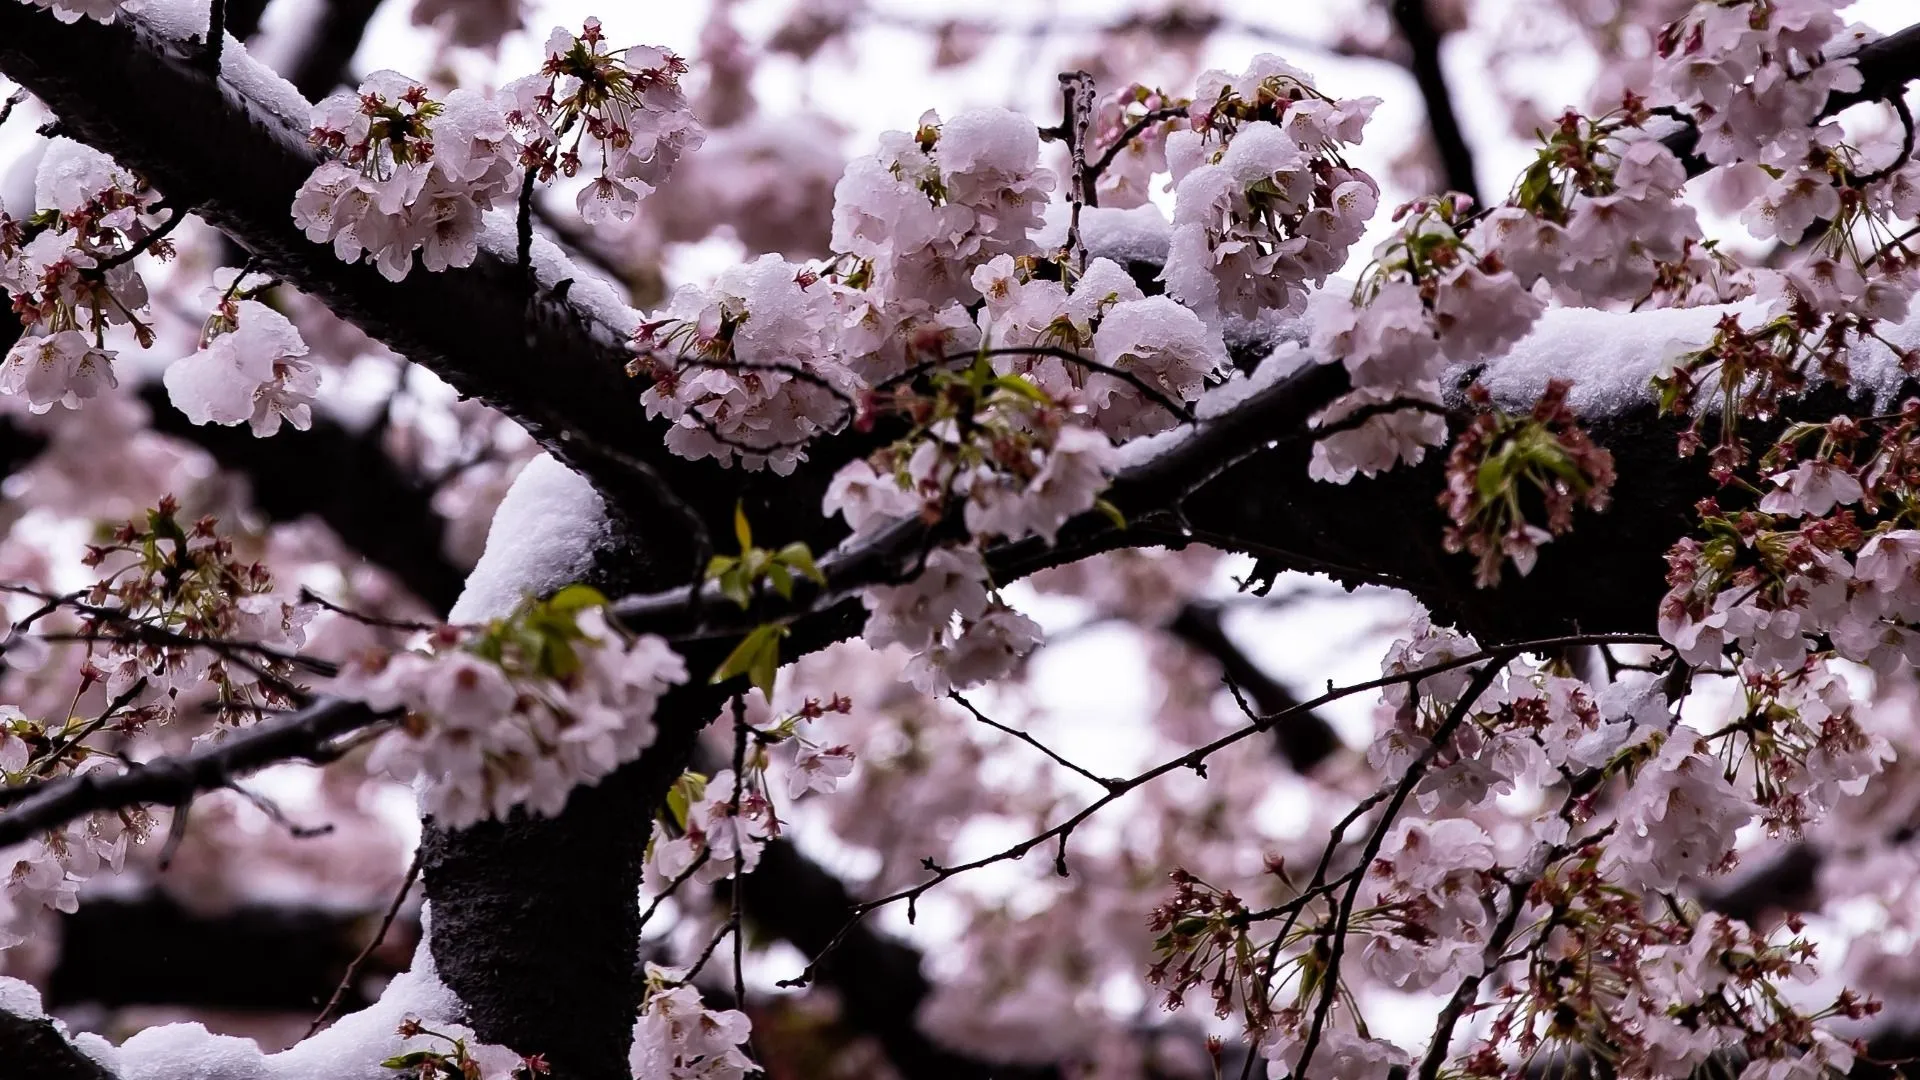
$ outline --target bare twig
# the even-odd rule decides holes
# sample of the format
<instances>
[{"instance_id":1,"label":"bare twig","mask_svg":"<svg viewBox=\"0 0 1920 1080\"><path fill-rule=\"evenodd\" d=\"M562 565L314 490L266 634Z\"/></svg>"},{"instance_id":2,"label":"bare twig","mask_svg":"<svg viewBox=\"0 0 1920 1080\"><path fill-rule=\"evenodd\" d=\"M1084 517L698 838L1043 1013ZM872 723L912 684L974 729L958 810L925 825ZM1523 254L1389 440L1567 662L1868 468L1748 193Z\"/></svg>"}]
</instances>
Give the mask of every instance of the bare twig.
<instances>
[{"instance_id":1,"label":"bare twig","mask_svg":"<svg viewBox=\"0 0 1920 1080\"><path fill-rule=\"evenodd\" d=\"M1476 675L1489 681L1508 659L1519 654L1568 646L1607 643L1661 644L1657 635L1624 634L1562 636L1509 643L1424 667L1338 688L1254 722L1124 780L1106 794L1050 828L998 852L961 864L941 867L928 859L924 864L932 875L920 883L856 905L846 923L797 977L780 981L781 987L806 986L820 962L868 913L906 900L910 922L914 917L916 900L932 888L953 877L996 863L1020 859L1038 846L1057 840L1062 846L1079 825L1126 794L1169 773L1181 770L1201 770L1211 755L1269 728L1282 719L1344 698L1391 685L1414 683L1435 674L1488 661L1497 661ZM1462 712L1457 720L1451 715L1436 734L1428 753L1437 753L1466 714ZM1468 702L1478 697L1483 684L1462 699ZM1405 794L1395 801L1391 811L1396 814ZM1056 867L1064 867L1064 858L1056 857Z\"/></svg>"},{"instance_id":2,"label":"bare twig","mask_svg":"<svg viewBox=\"0 0 1920 1080\"><path fill-rule=\"evenodd\" d=\"M422 848L416 847L411 863L401 884L388 907L376 932L353 959L322 1009L315 1017L306 1033L306 1037L312 1037L330 1017L352 985L366 962L385 940L407 897L417 882L422 869Z\"/></svg>"},{"instance_id":3,"label":"bare twig","mask_svg":"<svg viewBox=\"0 0 1920 1080\"><path fill-rule=\"evenodd\" d=\"M1325 970L1321 977L1321 994L1293 1073L1306 1076L1339 986L1339 970L1353 910L1367 868L1376 857L1399 812L1434 758L1451 743L1453 734L1472 712L1472 707L1520 649L1509 647L1494 651L1488 662L1474 675L1468 687L1435 730L1427 747L1411 764L1395 788L1379 820L1375 824L1359 858L1354 873L1328 931L1331 937Z\"/></svg>"},{"instance_id":4,"label":"bare twig","mask_svg":"<svg viewBox=\"0 0 1920 1080\"><path fill-rule=\"evenodd\" d=\"M1097 784L1110 792L1120 787L1123 781L1098 775L1062 756L1039 741L1029 733L998 722L987 716L957 691L951 691L948 696L962 706L978 721L1014 737L1031 746L1059 765Z\"/></svg>"},{"instance_id":5,"label":"bare twig","mask_svg":"<svg viewBox=\"0 0 1920 1080\"><path fill-rule=\"evenodd\" d=\"M129 262L152 249L169 235L188 215L185 209L176 207L171 210L169 218L133 244L125 251L106 259L86 271L89 276L99 277L108 270L116 268Z\"/></svg>"},{"instance_id":6,"label":"bare twig","mask_svg":"<svg viewBox=\"0 0 1920 1080\"><path fill-rule=\"evenodd\" d=\"M437 628L434 624L412 620L397 619L354 610L330 601L310 589L303 586L300 591L301 600L365 625L375 627L410 632L431 631Z\"/></svg>"}]
</instances>

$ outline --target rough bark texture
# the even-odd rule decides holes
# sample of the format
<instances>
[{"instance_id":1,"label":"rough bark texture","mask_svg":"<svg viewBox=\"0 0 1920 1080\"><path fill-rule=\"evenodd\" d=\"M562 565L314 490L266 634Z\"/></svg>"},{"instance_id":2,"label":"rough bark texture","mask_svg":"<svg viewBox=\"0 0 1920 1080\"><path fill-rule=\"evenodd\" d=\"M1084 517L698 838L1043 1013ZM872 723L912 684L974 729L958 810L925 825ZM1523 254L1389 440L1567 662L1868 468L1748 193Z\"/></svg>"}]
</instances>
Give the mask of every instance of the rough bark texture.
<instances>
[{"instance_id":1,"label":"rough bark texture","mask_svg":"<svg viewBox=\"0 0 1920 1080\"><path fill-rule=\"evenodd\" d=\"M0 1048L4 1048L5 1057L0 1057L0 1075L12 1080L17 1076L22 1080L117 1080L109 1072L76 1049L46 1020L31 1020L0 1009Z\"/></svg>"}]
</instances>

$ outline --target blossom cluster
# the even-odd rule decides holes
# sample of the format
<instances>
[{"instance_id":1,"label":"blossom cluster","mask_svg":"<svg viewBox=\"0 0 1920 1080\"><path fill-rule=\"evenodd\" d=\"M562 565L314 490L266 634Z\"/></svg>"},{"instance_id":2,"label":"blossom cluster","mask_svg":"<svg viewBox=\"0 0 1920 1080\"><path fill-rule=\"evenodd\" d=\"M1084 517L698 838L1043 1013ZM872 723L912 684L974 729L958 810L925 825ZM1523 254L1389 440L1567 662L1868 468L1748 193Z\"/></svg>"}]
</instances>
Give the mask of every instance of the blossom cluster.
<instances>
[{"instance_id":1,"label":"blossom cluster","mask_svg":"<svg viewBox=\"0 0 1920 1080\"><path fill-rule=\"evenodd\" d=\"M21 0L34 6L50 11L54 17L65 23L74 23L88 17L103 24L111 24L122 13L138 13L145 5L145 0Z\"/></svg>"},{"instance_id":2,"label":"blossom cluster","mask_svg":"<svg viewBox=\"0 0 1920 1080\"><path fill-rule=\"evenodd\" d=\"M650 415L669 420L668 449L693 460L709 457L755 469L766 466L783 475L793 471L813 436L851 421L861 384L837 354L842 307L834 285L808 269L769 254L722 272L711 287L683 286L664 310L635 331L632 373L649 375L653 383L640 398Z\"/></svg>"},{"instance_id":3,"label":"blossom cluster","mask_svg":"<svg viewBox=\"0 0 1920 1080\"><path fill-rule=\"evenodd\" d=\"M214 312L203 330L200 350L169 365L163 379L171 401L194 423L249 424L256 437L276 434L284 420L300 430L309 429L321 377L306 358L309 349L291 320L243 291L239 272L225 271L215 277L230 276L230 280L213 297Z\"/></svg>"},{"instance_id":4,"label":"blossom cluster","mask_svg":"<svg viewBox=\"0 0 1920 1080\"><path fill-rule=\"evenodd\" d=\"M143 344L151 343L152 330L140 317L148 302L146 286L132 257L143 249L163 256L171 251L146 218L155 208L160 196L98 151L62 138L50 143L36 173L35 201L39 208L24 219L9 217L0 206L0 288L13 296L13 312L25 329L0 362L0 392L22 398L33 412L44 413L56 404L72 409L117 384L107 333L115 327L130 327Z\"/></svg>"},{"instance_id":5,"label":"blossom cluster","mask_svg":"<svg viewBox=\"0 0 1920 1080\"><path fill-rule=\"evenodd\" d=\"M166 499L141 522L126 523L89 549L84 562L100 575L92 587L72 596L38 598L34 614L11 626L1 646L8 671L78 676L78 687L63 686L63 713L31 715L15 704L0 706L0 784L11 787L115 769L125 746L155 731L195 732L203 712L217 723L206 739L259 718L269 708L286 708L301 691L290 656L302 646L313 608L274 596L273 578L259 562L243 562L210 517L182 524L177 504ZM160 819L150 809L135 807L123 811L86 815L0 853L0 949L22 940L15 927L37 908L74 911L80 886L106 868L119 873L131 847L144 842ZM79 705L83 699L102 702L96 710ZM80 656L55 656L70 648Z\"/></svg>"},{"instance_id":6,"label":"blossom cluster","mask_svg":"<svg viewBox=\"0 0 1920 1080\"><path fill-rule=\"evenodd\" d=\"M735 737L745 740L738 773L730 767L710 777L689 770L676 781L650 841L644 866L645 888L659 897L668 896L688 880L698 885L753 871L767 842L778 836L783 825L774 810L770 787L771 748L784 745L792 748L787 764L788 798L797 799L810 792L832 793L855 768L855 752L847 744L826 744L801 734L809 724L829 714L845 714L852 709L852 700L835 693L824 702L808 696L792 713L746 718ZM767 707L756 702L755 713Z\"/></svg>"},{"instance_id":7,"label":"blossom cluster","mask_svg":"<svg viewBox=\"0 0 1920 1080\"><path fill-rule=\"evenodd\" d=\"M1169 293L1213 326L1230 317L1252 319L1264 310L1293 310L1304 301L1308 284L1320 284L1341 266L1376 208L1379 188L1369 175L1346 164L1340 148L1358 144L1378 99L1336 100L1316 90L1311 76L1267 53L1238 77L1212 70L1201 76L1190 110L1190 127L1167 135L1165 153L1174 187L1173 233L1163 275Z\"/></svg>"},{"instance_id":8,"label":"blossom cluster","mask_svg":"<svg viewBox=\"0 0 1920 1080\"><path fill-rule=\"evenodd\" d=\"M314 108L311 142L332 154L303 183L292 206L294 222L316 243L331 243L342 261L369 260L388 280L403 280L412 267L416 250L430 272L470 265L477 255L482 213L517 190L516 151L503 110L496 102L472 90L454 90L442 102L431 97L425 85L396 72L382 70L367 76L355 92L340 91Z\"/></svg>"},{"instance_id":9,"label":"blossom cluster","mask_svg":"<svg viewBox=\"0 0 1920 1080\"><path fill-rule=\"evenodd\" d=\"M633 1076L671 1080L739 1080L748 1074L761 1071L743 1049L752 1034L751 1018L737 1010L709 1009L697 988L685 982L686 972L649 963L646 968L646 987L634 1032L630 1060Z\"/></svg>"},{"instance_id":10,"label":"blossom cluster","mask_svg":"<svg viewBox=\"0 0 1920 1080\"><path fill-rule=\"evenodd\" d=\"M546 601L528 601L507 618L477 627L446 626L432 632L422 648L362 657L337 680L336 691L381 710L402 710L401 724L374 747L367 768L419 786L424 810L451 828L505 815L517 805L542 816L558 814L574 787L593 784L652 744L656 733L651 718L662 695L688 678L684 662L659 637L629 636L606 620L600 595L584 586L570 586Z\"/></svg>"},{"instance_id":11,"label":"blossom cluster","mask_svg":"<svg viewBox=\"0 0 1920 1080\"><path fill-rule=\"evenodd\" d=\"M699 148L705 135L687 105L678 80L687 71L685 61L668 49L646 46L610 50L598 19L589 17L578 35L559 27L548 36L541 72L514 80L501 88L507 119L521 135L520 163L548 180L559 174L574 178L584 168L594 177L576 198L580 215L590 226L634 217L639 202L665 180L681 156Z\"/></svg>"},{"instance_id":12,"label":"blossom cluster","mask_svg":"<svg viewBox=\"0 0 1920 1080\"><path fill-rule=\"evenodd\" d=\"M509 83L496 98L460 88L437 100L423 84L394 71L374 72L353 92L340 92L314 108L311 141L331 155L303 183L292 207L293 218L312 241L332 244L338 257L351 263L364 257L391 281L404 280L417 253L428 271L468 266L476 259L483 214L514 196L524 173L543 180L580 171L583 151L597 162L597 178L580 193L580 211L592 222L631 217L638 200L664 179L681 153L697 148L703 136L677 85L685 64L664 49L608 50L597 20L589 19L579 35L557 28L549 39L542 73Z\"/></svg>"},{"instance_id":13,"label":"blossom cluster","mask_svg":"<svg viewBox=\"0 0 1920 1080\"><path fill-rule=\"evenodd\" d=\"M1160 959L1148 973L1178 1005L1187 989L1206 985L1222 1017L1239 1008L1265 1056L1292 1075L1359 1078L1413 1063L1402 1046L1370 1035L1356 1003L1331 993L1328 980L1359 978L1410 992L1468 985L1497 972L1510 985L1488 1005L1496 1021L1464 1055L1432 1050L1462 1076L1494 1078L1534 1055L1603 1052L1623 1077L1652 1078L1689 1074L1712 1059L1745 1054L1748 1077L1817 1075L1852 1062L1853 1049L1814 1025L1827 1018L1869 1016L1877 1007L1844 990L1822 1008L1804 1009L1781 988L1807 980L1812 946L1803 939L1764 933L1679 899L1736 864L1736 835L1752 821L1794 836L1844 793L1856 792L1887 758L1886 744L1859 729L1832 677L1820 671L1803 680L1749 680L1747 709L1714 732L1679 724L1656 683L1616 683L1598 692L1580 680L1520 662L1474 672L1472 640L1428 627L1396 645L1383 665L1393 714L1368 754L1390 791L1402 792L1370 826L1372 861L1343 877L1299 880L1282 863L1268 862L1284 902L1257 912L1233 892L1176 870L1173 893L1152 916ZM1420 813L1398 818L1393 811L1407 795ZM1345 937L1345 965L1329 947L1334 935ZM1552 800L1527 800L1525 792L1554 792ZM1279 922L1271 940L1256 928Z\"/></svg>"}]
</instances>

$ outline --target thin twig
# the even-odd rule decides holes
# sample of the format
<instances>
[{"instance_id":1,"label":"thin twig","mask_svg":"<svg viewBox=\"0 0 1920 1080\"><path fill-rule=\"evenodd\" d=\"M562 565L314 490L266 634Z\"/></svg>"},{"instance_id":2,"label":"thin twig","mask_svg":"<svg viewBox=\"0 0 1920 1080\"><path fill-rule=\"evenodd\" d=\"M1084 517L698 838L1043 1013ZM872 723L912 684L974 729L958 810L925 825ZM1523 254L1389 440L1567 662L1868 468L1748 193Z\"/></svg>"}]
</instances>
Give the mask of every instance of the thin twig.
<instances>
[{"instance_id":1,"label":"thin twig","mask_svg":"<svg viewBox=\"0 0 1920 1080\"><path fill-rule=\"evenodd\" d=\"M1903 137L1901 150L1894 160L1883 168L1851 180L1853 186L1864 188L1885 180L1904 167L1913 157L1916 135L1914 118L1903 93L1890 96L1888 102L1894 109L1903 126Z\"/></svg>"},{"instance_id":2,"label":"thin twig","mask_svg":"<svg viewBox=\"0 0 1920 1080\"><path fill-rule=\"evenodd\" d=\"M309 1026L305 1037L309 1038L316 1034L338 1006L366 962L385 940L407 897L416 883L422 870L424 846L417 846L405 877L387 909L376 933L355 956L322 1009Z\"/></svg>"},{"instance_id":3,"label":"thin twig","mask_svg":"<svg viewBox=\"0 0 1920 1080\"><path fill-rule=\"evenodd\" d=\"M1428 746L1409 766L1371 832L1356 865L1356 870L1328 931L1332 938L1321 986L1321 995L1293 1073L1302 1076L1309 1075L1309 1065L1319 1042L1339 985L1339 970L1353 909L1368 867L1376 857L1399 812L1431 761L1450 744L1453 734L1471 713L1472 707L1520 650L1510 647L1496 651L1491 658L1475 675L1467 688L1432 735Z\"/></svg>"},{"instance_id":4,"label":"thin twig","mask_svg":"<svg viewBox=\"0 0 1920 1080\"><path fill-rule=\"evenodd\" d=\"M169 218L144 236L125 251L104 260L87 270L88 275L97 277L110 270L125 264L151 250L171 233L189 215L185 209L176 207L171 210Z\"/></svg>"},{"instance_id":5,"label":"thin twig","mask_svg":"<svg viewBox=\"0 0 1920 1080\"><path fill-rule=\"evenodd\" d=\"M1067 759L1043 744L1028 732L1010 727L988 717L957 691L950 691L948 696L967 710L978 721L1023 741L1063 767L1099 785L1110 792L1121 786L1123 781L1101 776Z\"/></svg>"},{"instance_id":6,"label":"thin twig","mask_svg":"<svg viewBox=\"0 0 1920 1080\"><path fill-rule=\"evenodd\" d=\"M1087 165L1084 172L1087 196L1089 206L1098 206L1096 184L1098 179L1128 145L1156 123L1187 116L1190 112L1186 106L1171 106L1152 110L1136 120L1125 129L1107 146L1098 159Z\"/></svg>"},{"instance_id":7,"label":"thin twig","mask_svg":"<svg viewBox=\"0 0 1920 1080\"><path fill-rule=\"evenodd\" d=\"M245 729L219 743L185 754L155 759L109 777L98 770L40 784L0 817L0 850L93 812L116 811L140 805L184 806L200 793L229 786L235 777L274 764L323 756L330 739L380 723L390 713L376 713L360 702L329 698Z\"/></svg>"},{"instance_id":8,"label":"thin twig","mask_svg":"<svg viewBox=\"0 0 1920 1080\"><path fill-rule=\"evenodd\" d=\"M412 620L396 619L363 612L348 608L330 601L303 585L300 591L301 600L368 626L412 632L423 631L432 631L438 628L434 624Z\"/></svg>"},{"instance_id":9,"label":"thin twig","mask_svg":"<svg viewBox=\"0 0 1920 1080\"><path fill-rule=\"evenodd\" d=\"M1261 717L1261 719L1119 782L1119 786L1052 827L1000 851L959 865L940 866L927 859L923 864L932 874L924 881L854 906L848 919L798 976L778 982L782 988L807 985L820 963L868 913L906 900L910 922L914 917L917 898L950 878L990 865L1023 857L1036 847L1057 839L1063 843L1080 824L1128 793L1167 774L1184 769L1197 770L1215 753L1272 727L1281 720L1351 696L1392 685L1416 682L1436 674L1498 658L1568 646L1603 643L1664 644L1655 634L1592 634L1562 636L1510 643L1419 668L1329 690L1319 696ZM1435 735L1436 748L1452 734L1450 728Z\"/></svg>"},{"instance_id":10,"label":"thin twig","mask_svg":"<svg viewBox=\"0 0 1920 1080\"><path fill-rule=\"evenodd\" d=\"M17 89L0 104L0 124L4 124L10 117L14 109L28 98L27 90L23 89Z\"/></svg>"}]
</instances>

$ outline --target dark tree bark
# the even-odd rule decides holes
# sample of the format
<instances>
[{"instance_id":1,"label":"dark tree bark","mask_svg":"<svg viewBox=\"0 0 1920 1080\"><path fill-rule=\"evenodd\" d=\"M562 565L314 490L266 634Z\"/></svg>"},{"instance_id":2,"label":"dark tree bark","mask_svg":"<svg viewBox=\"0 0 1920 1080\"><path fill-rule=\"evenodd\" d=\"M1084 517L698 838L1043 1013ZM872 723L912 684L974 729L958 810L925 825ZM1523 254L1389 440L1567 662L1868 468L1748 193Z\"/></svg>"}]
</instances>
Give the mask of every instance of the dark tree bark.
<instances>
[{"instance_id":1,"label":"dark tree bark","mask_svg":"<svg viewBox=\"0 0 1920 1080\"><path fill-rule=\"evenodd\" d=\"M0 1009L0 1047L9 1080L18 1075L23 1080L117 1080L109 1072L68 1043L50 1021L28 1019Z\"/></svg>"}]
</instances>

